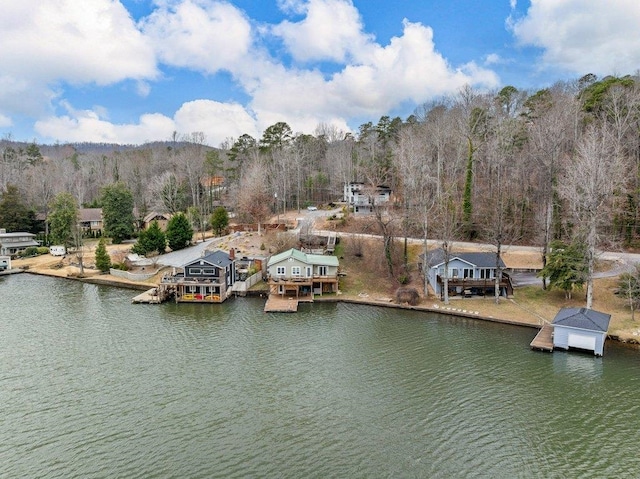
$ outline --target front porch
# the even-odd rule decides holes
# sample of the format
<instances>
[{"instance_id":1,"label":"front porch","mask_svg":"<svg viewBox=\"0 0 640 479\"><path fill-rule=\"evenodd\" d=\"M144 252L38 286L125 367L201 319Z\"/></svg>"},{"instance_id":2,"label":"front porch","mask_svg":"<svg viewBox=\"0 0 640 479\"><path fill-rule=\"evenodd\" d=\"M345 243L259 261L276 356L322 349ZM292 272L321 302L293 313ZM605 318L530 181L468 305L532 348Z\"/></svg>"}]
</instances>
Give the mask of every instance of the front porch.
<instances>
[{"instance_id":1,"label":"front porch","mask_svg":"<svg viewBox=\"0 0 640 479\"><path fill-rule=\"evenodd\" d=\"M278 295L282 297L293 297L299 300L308 300L313 301L313 295L321 295L325 293L336 293L338 289L338 278L327 276L314 276L313 278L305 277L294 277L290 278L280 277L269 277L269 283L270 295Z\"/></svg>"},{"instance_id":2,"label":"front porch","mask_svg":"<svg viewBox=\"0 0 640 479\"><path fill-rule=\"evenodd\" d=\"M200 279L196 280L173 276L174 277L163 278L160 287L164 289L170 289L173 293L176 302L216 303L220 303L226 300L227 296L227 289L225 284L211 279Z\"/></svg>"}]
</instances>

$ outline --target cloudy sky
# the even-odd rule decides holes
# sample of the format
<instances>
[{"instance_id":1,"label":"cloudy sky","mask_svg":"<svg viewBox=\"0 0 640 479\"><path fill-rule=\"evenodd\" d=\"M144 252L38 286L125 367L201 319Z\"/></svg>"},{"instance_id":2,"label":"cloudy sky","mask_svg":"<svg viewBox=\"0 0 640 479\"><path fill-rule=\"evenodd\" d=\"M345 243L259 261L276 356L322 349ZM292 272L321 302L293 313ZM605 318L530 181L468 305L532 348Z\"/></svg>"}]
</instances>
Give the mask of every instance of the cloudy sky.
<instances>
[{"instance_id":1,"label":"cloudy sky","mask_svg":"<svg viewBox=\"0 0 640 479\"><path fill-rule=\"evenodd\" d=\"M345 130L354 130L365 121L377 122L381 115L407 117L416 106L455 91L466 83L480 89L494 89L509 84L521 89L538 89L563 79L574 79L591 72L599 76L635 73L640 67L640 1L631 0L129 0L0 0L0 136L43 143L92 141L137 144L153 140L168 140L174 133L204 132L207 143L213 146L247 132L258 139L267 126L285 120L295 132L313 133L319 123L333 124Z\"/></svg>"}]
</instances>

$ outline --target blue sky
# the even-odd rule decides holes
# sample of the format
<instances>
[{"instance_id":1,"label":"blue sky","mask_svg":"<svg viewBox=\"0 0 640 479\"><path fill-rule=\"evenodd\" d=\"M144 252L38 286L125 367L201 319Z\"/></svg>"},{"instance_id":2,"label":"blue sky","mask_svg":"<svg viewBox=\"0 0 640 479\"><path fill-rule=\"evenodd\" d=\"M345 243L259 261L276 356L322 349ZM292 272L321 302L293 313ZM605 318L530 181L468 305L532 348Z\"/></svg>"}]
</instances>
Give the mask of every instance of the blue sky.
<instances>
[{"instance_id":1,"label":"blue sky","mask_svg":"<svg viewBox=\"0 0 640 479\"><path fill-rule=\"evenodd\" d=\"M43 143L91 141L135 144L198 132L204 133L207 143L215 147L246 132L258 139L268 125L285 120L295 132L312 133L320 123L348 131L384 115L407 117L415 107L445 95L455 95L464 84L483 90L495 90L507 85L534 91L558 81L576 79L589 72L599 76L633 74L640 68L640 3L635 0L394 0L46 0L0 0L0 136Z\"/></svg>"}]
</instances>

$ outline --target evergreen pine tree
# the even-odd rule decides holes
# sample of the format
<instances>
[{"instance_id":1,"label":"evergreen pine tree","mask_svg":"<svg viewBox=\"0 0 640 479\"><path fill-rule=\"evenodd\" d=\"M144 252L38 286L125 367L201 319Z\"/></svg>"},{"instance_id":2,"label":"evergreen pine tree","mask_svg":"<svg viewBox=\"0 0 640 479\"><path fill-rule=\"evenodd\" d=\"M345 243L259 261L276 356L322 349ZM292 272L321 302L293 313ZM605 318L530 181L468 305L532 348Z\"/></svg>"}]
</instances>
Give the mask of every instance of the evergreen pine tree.
<instances>
[{"instance_id":1,"label":"evergreen pine tree","mask_svg":"<svg viewBox=\"0 0 640 479\"><path fill-rule=\"evenodd\" d=\"M101 238L96 249L95 254L95 262L97 269L103 273L107 273L111 266L111 262L110 257L106 249L105 243L103 238Z\"/></svg>"},{"instance_id":2,"label":"evergreen pine tree","mask_svg":"<svg viewBox=\"0 0 640 479\"><path fill-rule=\"evenodd\" d=\"M177 250L182 249L189 245L192 240L194 232L193 229L184 213L178 213L169 220L167 227L166 236L169 247L174 251Z\"/></svg>"}]
</instances>

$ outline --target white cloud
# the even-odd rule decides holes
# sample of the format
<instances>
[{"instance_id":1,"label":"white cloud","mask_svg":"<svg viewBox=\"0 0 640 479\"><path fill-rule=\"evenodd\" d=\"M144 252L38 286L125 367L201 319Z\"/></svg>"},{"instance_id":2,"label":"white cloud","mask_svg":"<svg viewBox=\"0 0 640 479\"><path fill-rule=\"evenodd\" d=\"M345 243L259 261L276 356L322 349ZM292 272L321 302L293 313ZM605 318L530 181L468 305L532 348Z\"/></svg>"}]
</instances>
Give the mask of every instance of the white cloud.
<instances>
[{"instance_id":1,"label":"white cloud","mask_svg":"<svg viewBox=\"0 0 640 479\"><path fill-rule=\"evenodd\" d=\"M60 117L50 117L36 122L35 127L36 132L43 137L64 142L99 142L129 144L138 144L149 140L168 139L175 130L173 120L161 114L146 114L141 116L138 124L114 124L103 118L94 110L74 110L69 107L68 114Z\"/></svg>"},{"instance_id":2,"label":"white cloud","mask_svg":"<svg viewBox=\"0 0 640 479\"><path fill-rule=\"evenodd\" d=\"M13 124L12 120L8 117L4 115L0 114L0 127L8 127L12 125Z\"/></svg>"},{"instance_id":3,"label":"white cloud","mask_svg":"<svg viewBox=\"0 0 640 479\"><path fill-rule=\"evenodd\" d=\"M185 67L213 74L220 69L230 69L243 56L247 53L251 44L251 27L248 21L238 9L228 3L206 0L185 0L169 7L163 6L155 11L141 23L142 30L153 43L161 61L172 66Z\"/></svg>"},{"instance_id":4,"label":"white cloud","mask_svg":"<svg viewBox=\"0 0 640 479\"><path fill-rule=\"evenodd\" d=\"M126 9L118 2L111 0L93 0L89 2L80 2L73 0L21 0L2 2L2 14L0 18L0 62L2 73L0 80L0 110L6 114L22 114L38 116L50 110L51 102L61 94L61 85L65 83L75 85L85 83L104 85L128 79L154 79L157 74L153 50L145 38L140 34Z\"/></svg>"},{"instance_id":5,"label":"white cloud","mask_svg":"<svg viewBox=\"0 0 640 479\"><path fill-rule=\"evenodd\" d=\"M34 117L42 118L34 127L43 138L64 141L95 141L133 143L169 138L173 131L186 134L196 131L204 131L208 144L218 144L227 138L247 133L257 137L263 129L278 121L287 121L294 131L311 132L321 122L346 130L349 119L366 116L374 119L411 102L419 104L436 96L453 92L463 85L494 87L499 83L495 73L474 63L452 67L436 49L431 28L404 20L402 33L383 46L366 32L359 13L350 0L277 0L281 9L303 16L297 23L286 21L274 26L260 25L251 21L233 5L220 0L154 0L155 10L136 25L118 0L93 0L87 3L68 0L26 0L12 3L0 19L0 66L0 114L8 118L13 111L41 108ZM140 100L152 95L153 81L160 76L155 64L156 60L176 68L170 75L180 76L183 69L213 74L222 70L228 71L247 97L245 106L226 100L188 98L176 111L142 115L137 120L112 121L107 110L94 106L76 111L68 105L65 115L54 116L50 114L54 100L64 102L71 85L87 83L100 85L132 80ZM278 52L269 51L275 37L283 42L294 61L287 67ZM336 63L332 73L323 72L319 63L328 60ZM26 62L24 58L39 59Z\"/></svg>"},{"instance_id":6,"label":"white cloud","mask_svg":"<svg viewBox=\"0 0 640 479\"><path fill-rule=\"evenodd\" d=\"M499 64L503 62L503 61L499 54L493 53L486 55L484 63L486 64L484 65L490 65Z\"/></svg>"},{"instance_id":7,"label":"white cloud","mask_svg":"<svg viewBox=\"0 0 640 479\"><path fill-rule=\"evenodd\" d=\"M185 135L196 131L204 133L208 144L217 145L230 137L236 138L245 132L254 135L258 134L255 121L241 105L234 103L223 103L207 100L198 100L184 103L172 118L158 113L141 115L137 123L117 124L109 121L108 113L104 107L97 106L90 110L77 110L67 103L62 103L67 111L66 115L57 117L53 116L36 122L35 128L38 134L55 141L74 142L86 141L127 144L141 144L148 141L169 139L174 131Z\"/></svg>"},{"instance_id":8,"label":"white cloud","mask_svg":"<svg viewBox=\"0 0 640 479\"><path fill-rule=\"evenodd\" d=\"M356 53L369 45L374 37L363 33L363 26L359 13L350 1L340 0L310 0L306 5L288 5L289 9L299 10L304 9L306 16L302 21L295 23L284 21L273 28L273 33L282 38L286 46L296 60L300 61L317 60L329 60L342 62L347 58L349 53Z\"/></svg>"},{"instance_id":9,"label":"white cloud","mask_svg":"<svg viewBox=\"0 0 640 479\"><path fill-rule=\"evenodd\" d=\"M245 133L256 136L258 132L255 119L240 105L236 103L224 103L208 100L195 100L182 105L175 115L176 131L187 133L200 131L205 133L208 144L218 145L226 139L231 137L236 138Z\"/></svg>"},{"instance_id":10,"label":"white cloud","mask_svg":"<svg viewBox=\"0 0 640 479\"><path fill-rule=\"evenodd\" d=\"M72 83L92 82L104 85L130 78L140 79L156 77L155 61L151 47L138 30L126 9L118 2L110 0L93 0L89 2L80 2L73 0L23 0L3 2L0 20L0 63L4 74L24 78L34 78L42 83L60 80Z\"/></svg>"},{"instance_id":11,"label":"white cloud","mask_svg":"<svg viewBox=\"0 0 640 479\"><path fill-rule=\"evenodd\" d=\"M382 115L408 101L420 103L436 96L453 92L467 83L492 87L498 85L498 79L492 71L483 69L472 63L456 69L452 68L435 49L432 30L420 24L405 21L402 36L392 38L388 46L373 44L357 52L356 61L345 65L342 70L327 78L318 70L287 69L280 65L266 63L259 69L260 75L244 83L253 98L251 106L262 123L267 119L271 121L288 121L294 130L298 130L298 125L308 125L311 117L316 121L344 125L344 118Z\"/></svg>"},{"instance_id":12,"label":"white cloud","mask_svg":"<svg viewBox=\"0 0 640 479\"><path fill-rule=\"evenodd\" d=\"M605 74L622 74L635 72L640 64L640 36L637 29L640 24L640 3L636 0L610 0L605 2L577 0L533 0L525 17L512 23L513 32L521 44L537 46L544 50L542 62L580 75L588 73Z\"/></svg>"}]
</instances>

